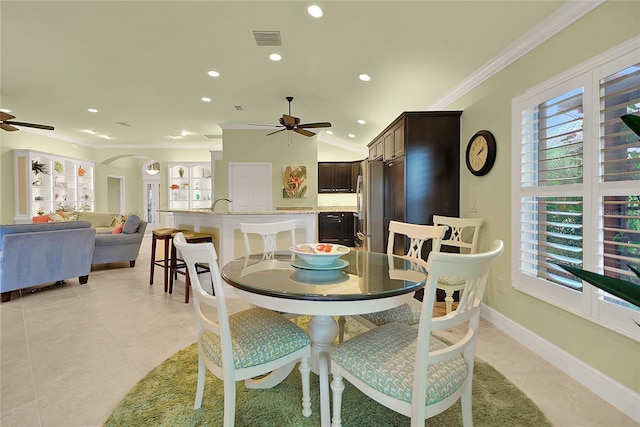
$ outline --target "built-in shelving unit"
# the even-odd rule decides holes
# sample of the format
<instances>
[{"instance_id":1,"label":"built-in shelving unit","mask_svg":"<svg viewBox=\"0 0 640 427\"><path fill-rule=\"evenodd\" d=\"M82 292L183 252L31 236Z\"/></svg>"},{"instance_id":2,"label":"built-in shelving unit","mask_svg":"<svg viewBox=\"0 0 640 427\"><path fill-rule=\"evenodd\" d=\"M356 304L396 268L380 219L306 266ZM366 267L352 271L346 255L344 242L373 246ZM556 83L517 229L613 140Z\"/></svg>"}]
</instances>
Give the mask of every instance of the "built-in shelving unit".
<instances>
[{"instance_id":1,"label":"built-in shelving unit","mask_svg":"<svg viewBox=\"0 0 640 427\"><path fill-rule=\"evenodd\" d=\"M212 199L212 178L211 163L199 163L186 162L182 163L169 163L168 185L169 197L169 210L186 210L207 209L211 207Z\"/></svg>"},{"instance_id":2,"label":"built-in shelving unit","mask_svg":"<svg viewBox=\"0 0 640 427\"><path fill-rule=\"evenodd\" d=\"M31 150L14 150L14 161L16 212L14 223L31 223L33 217L58 211L94 211L94 162L85 160L67 157Z\"/></svg>"}]
</instances>

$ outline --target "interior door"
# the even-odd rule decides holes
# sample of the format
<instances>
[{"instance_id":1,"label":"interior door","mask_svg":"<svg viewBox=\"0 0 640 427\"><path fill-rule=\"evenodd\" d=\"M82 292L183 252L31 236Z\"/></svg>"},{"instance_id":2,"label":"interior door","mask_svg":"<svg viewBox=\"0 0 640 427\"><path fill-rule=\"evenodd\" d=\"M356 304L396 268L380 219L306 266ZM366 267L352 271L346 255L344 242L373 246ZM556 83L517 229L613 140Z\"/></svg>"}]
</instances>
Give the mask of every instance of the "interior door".
<instances>
[{"instance_id":1,"label":"interior door","mask_svg":"<svg viewBox=\"0 0 640 427\"><path fill-rule=\"evenodd\" d=\"M159 210L160 208L160 180L159 175L149 177L143 177L143 188L144 210L143 217L144 215L144 220L148 222L146 231L150 231L156 228L159 228L161 223Z\"/></svg>"},{"instance_id":2,"label":"interior door","mask_svg":"<svg viewBox=\"0 0 640 427\"><path fill-rule=\"evenodd\" d=\"M229 163L229 197L232 201L229 210L239 212L272 211L272 168L271 163L256 163Z\"/></svg>"}]
</instances>

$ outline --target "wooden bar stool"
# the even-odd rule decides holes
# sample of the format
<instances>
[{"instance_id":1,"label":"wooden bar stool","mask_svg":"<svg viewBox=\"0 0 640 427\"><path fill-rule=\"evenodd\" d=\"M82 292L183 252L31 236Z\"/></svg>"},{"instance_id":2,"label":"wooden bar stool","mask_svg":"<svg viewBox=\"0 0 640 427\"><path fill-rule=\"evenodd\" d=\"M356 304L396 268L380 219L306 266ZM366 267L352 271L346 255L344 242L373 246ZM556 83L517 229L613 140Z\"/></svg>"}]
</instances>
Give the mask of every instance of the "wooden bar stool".
<instances>
[{"instance_id":1,"label":"wooden bar stool","mask_svg":"<svg viewBox=\"0 0 640 427\"><path fill-rule=\"evenodd\" d=\"M170 259L170 269L169 290L169 294L172 294L174 277L177 277L177 274L181 274L185 276L185 303L189 302L190 285L189 274L184 261L177 257L177 252L175 246L172 245ZM211 234L188 231L182 231L185 237L186 243L199 243L212 242L213 240ZM208 266L200 264L196 264L199 273L205 272L209 272ZM180 231L180 230L177 230L171 234L171 241Z\"/></svg>"},{"instance_id":2,"label":"wooden bar stool","mask_svg":"<svg viewBox=\"0 0 640 427\"><path fill-rule=\"evenodd\" d=\"M163 267L164 277L164 292L168 291L170 264L170 249L172 246L173 235L181 230L170 228L162 228L152 230L151 258L150 271L150 285L153 285L154 277L154 267L157 266ZM158 240L163 241L164 248L164 254L162 259L156 259L156 248Z\"/></svg>"}]
</instances>

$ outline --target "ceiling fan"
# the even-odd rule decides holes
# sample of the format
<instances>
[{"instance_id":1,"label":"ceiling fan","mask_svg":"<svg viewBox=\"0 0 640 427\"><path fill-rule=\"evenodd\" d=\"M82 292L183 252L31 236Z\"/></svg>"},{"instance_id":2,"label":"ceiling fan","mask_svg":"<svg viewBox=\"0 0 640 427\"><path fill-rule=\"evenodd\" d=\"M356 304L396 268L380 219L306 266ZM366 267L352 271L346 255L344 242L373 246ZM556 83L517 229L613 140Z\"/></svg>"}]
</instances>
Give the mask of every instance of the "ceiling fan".
<instances>
[{"instance_id":1,"label":"ceiling fan","mask_svg":"<svg viewBox=\"0 0 640 427\"><path fill-rule=\"evenodd\" d=\"M15 131L20 130L13 126L21 126L34 128L46 130L54 130L53 126L29 123L14 121L10 120L16 117L4 112L0 112L0 128L6 131Z\"/></svg>"},{"instance_id":2,"label":"ceiling fan","mask_svg":"<svg viewBox=\"0 0 640 427\"><path fill-rule=\"evenodd\" d=\"M316 134L306 129L313 128L320 128L331 127L331 122L325 122L309 123L301 124L299 118L291 115L291 103L294 98L290 96L285 97L289 104L289 114L284 114L279 120L280 126L283 126L283 128L265 135L267 136L287 130L296 132L302 135L309 137L313 136Z\"/></svg>"}]
</instances>

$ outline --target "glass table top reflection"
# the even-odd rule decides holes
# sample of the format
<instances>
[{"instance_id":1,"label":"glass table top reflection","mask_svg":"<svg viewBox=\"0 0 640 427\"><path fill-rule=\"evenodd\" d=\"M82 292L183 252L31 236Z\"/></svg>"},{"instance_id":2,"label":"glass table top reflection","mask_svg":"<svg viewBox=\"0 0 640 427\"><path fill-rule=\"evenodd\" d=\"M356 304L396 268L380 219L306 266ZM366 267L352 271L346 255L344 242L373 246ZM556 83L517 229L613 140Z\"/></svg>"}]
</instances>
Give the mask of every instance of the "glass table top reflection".
<instances>
[{"instance_id":1,"label":"glass table top reflection","mask_svg":"<svg viewBox=\"0 0 640 427\"><path fill-rule=\"evenodd\" d=\"M351 250L332 265L312 267L304 263L290 251L275 252L272 259L263 259L263 254L254 254L234 260L224 266L221 273L224 280L235 288L262 295L300 300L327 301L344 301L367 300L378 298L386 298L415 291L424 286L426 279L426 271L423 263L414 261L398 256L358 250Z\"/></svg>"}]
</instances>

